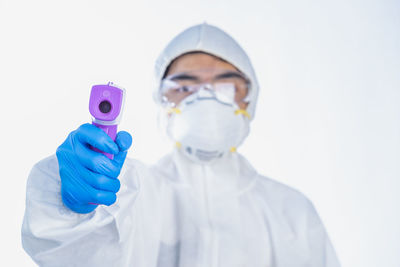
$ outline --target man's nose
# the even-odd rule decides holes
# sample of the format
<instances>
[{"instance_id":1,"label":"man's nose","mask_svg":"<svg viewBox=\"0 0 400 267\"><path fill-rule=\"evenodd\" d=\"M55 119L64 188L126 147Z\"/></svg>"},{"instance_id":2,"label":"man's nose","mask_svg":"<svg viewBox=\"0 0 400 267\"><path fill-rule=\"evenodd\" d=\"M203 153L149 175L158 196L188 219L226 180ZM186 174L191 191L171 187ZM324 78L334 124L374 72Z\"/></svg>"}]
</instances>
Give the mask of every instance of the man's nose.
<instances>
[{"instance_id":1,"label":"man's nose","mask_svg":"<svg viewBox=\"0 0 400 267\"><path fill-rule=\"evenodd\" d=\"M197 94L198 98L210 97L214 97L215 96L215 92L212 89L212 88L208 86L205 86L203 87L199 90Z\"/></svg>"}]
</instances>

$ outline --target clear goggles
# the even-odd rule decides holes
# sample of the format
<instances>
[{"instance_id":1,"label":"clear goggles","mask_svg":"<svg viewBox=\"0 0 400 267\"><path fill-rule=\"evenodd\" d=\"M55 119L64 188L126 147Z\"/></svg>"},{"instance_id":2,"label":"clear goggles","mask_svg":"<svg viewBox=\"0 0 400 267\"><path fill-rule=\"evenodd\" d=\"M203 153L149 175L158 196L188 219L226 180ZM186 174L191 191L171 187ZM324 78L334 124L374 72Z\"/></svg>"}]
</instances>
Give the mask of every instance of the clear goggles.
<instances>
[{"instance_id":1,"label":"clear goggles","mask_svg":"<svg viewBox=\"0 0 400 267\"><path fill-rule=\"evenodd\" d=\"M241 73L237 71L225 70L206 69L204 70L198 70L179 73L168 76L162 80L160 91L162 103L174 108L185 98L193 94L207 91L207 94L202 94L214 97L221 102L231 104L235 103L239 105L249 103L249 98L248 93L250 85L249 80Z\"/></svg>"}]
</instances>

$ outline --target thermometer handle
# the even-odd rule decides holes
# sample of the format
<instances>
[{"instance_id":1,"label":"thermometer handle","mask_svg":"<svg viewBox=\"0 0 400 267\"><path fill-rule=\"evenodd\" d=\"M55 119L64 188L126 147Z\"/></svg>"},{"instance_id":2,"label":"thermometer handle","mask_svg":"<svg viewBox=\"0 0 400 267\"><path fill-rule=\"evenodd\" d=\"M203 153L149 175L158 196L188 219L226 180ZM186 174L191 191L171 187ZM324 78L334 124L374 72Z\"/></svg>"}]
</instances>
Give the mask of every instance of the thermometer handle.
<instances>
[{"instance_id":1,"label":"thermometer handle","mask_svg":"<svg viewBox=\"0 0 400 267\"><path fill-rule=\"evenodd\" d=\"M92 122L92 124L96 126L101 129L110 136L113 141L115 141L117 132L117 126L119 125L103 125ZM99 150L95 148L93 148L94 150L102 153L108 157L109 159L113 159L113 154L106 153Z\"/></svg>"}]
</instances>

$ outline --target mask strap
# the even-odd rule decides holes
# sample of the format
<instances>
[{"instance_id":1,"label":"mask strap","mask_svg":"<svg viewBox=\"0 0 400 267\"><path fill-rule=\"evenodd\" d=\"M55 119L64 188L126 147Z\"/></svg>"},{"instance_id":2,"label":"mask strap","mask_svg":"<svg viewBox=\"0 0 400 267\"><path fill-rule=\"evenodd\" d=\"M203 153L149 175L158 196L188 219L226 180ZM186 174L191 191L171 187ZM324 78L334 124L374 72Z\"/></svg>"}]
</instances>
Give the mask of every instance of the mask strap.
<instances>
[{"instance_id":1,"label":"mask strap","mask_svg":"<svg viewBox=\"0 0 400 267\"><path fill-rule=\"evenodd\" d=\"M167 114L173 114L171 113L181 114L181 110L178 108L168 108L167 110Z\"/></svg>"},{"instance_id":2,"label":"mask strap","mask_svg":"<svg viewBox=\"0 0 400 267\"><path fill-rule=\"evenodd\" d=\"M180 142L176 141L175 144L175 148L176 146L179 150L182 146L182 144Z\"/></svg>"},{"instance_id":3,"label":"mask strap","mask_svg":"<svg viewBox=\"0 0 400 267\"><path fill-rule=\"evenodd\" d=\"M249 119L251 118L250 114L244 109L238 109L235 111L235 115L239 115L241 114L248 118Z\"/></svg>"}]
</instances>

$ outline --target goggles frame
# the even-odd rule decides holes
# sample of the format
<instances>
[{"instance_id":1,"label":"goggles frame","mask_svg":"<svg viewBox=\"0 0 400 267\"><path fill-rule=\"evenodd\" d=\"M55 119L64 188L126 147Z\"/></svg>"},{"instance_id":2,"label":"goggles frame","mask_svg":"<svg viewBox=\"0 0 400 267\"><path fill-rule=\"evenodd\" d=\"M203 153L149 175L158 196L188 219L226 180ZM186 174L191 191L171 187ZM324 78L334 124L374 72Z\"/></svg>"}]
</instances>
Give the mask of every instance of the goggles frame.
<instances>
[{"instance_id":1,"label":"goggles frame","mask_svg":"<svg viewBox=\"0 0 400 267\"><path fill-rule=\"evenodd\" d=\"M215 97L223 102L250 103L250 96L251 84L249 79L245 75L238 71L222 69L221 70L210 68L212 69L203 69L178 73L167 76L161 81L159 91L159 96L162 104L172 106L176 106L186 97L202 90L207 90L213 93ZM200 74L207 73L211 72L213 75L207 79L202 79ZM170 91L170 97L167 96ZM242 96L239 94L245 94Z\"/></svg>"}]
</instances>

